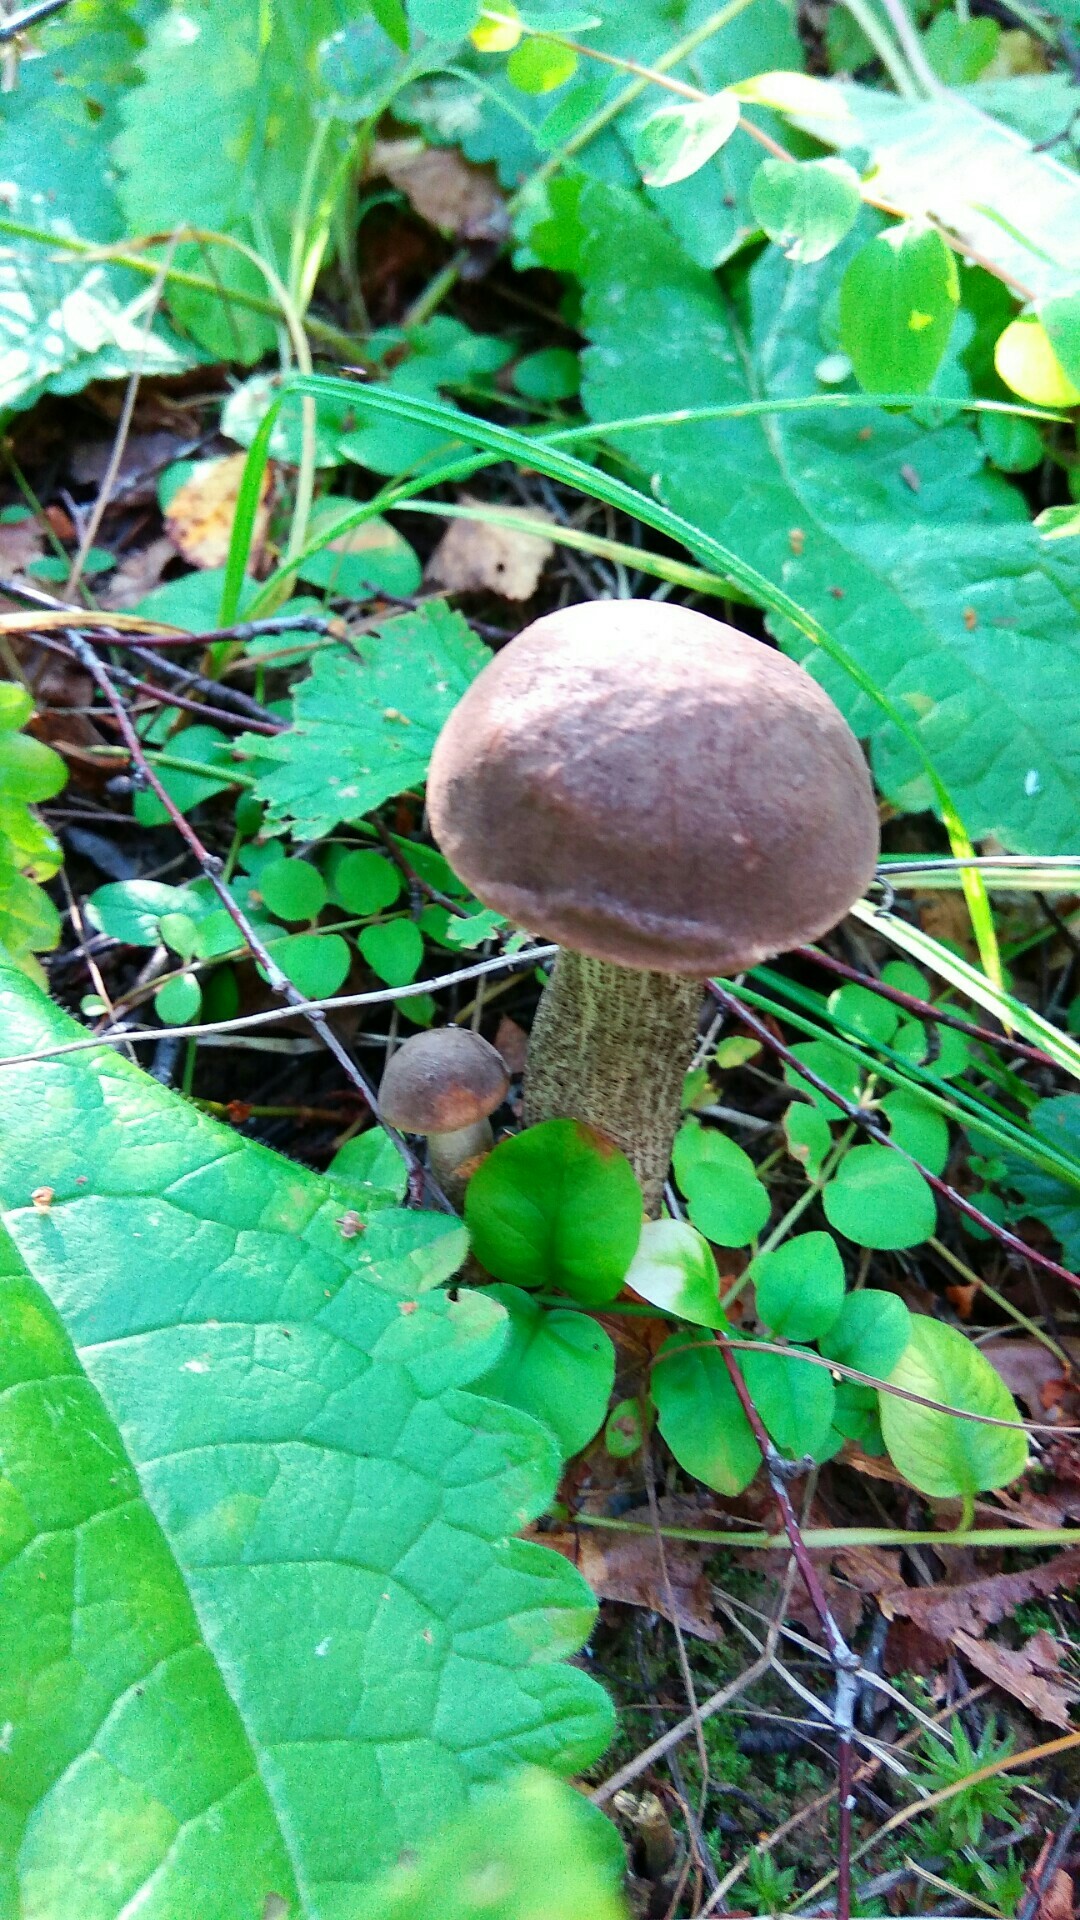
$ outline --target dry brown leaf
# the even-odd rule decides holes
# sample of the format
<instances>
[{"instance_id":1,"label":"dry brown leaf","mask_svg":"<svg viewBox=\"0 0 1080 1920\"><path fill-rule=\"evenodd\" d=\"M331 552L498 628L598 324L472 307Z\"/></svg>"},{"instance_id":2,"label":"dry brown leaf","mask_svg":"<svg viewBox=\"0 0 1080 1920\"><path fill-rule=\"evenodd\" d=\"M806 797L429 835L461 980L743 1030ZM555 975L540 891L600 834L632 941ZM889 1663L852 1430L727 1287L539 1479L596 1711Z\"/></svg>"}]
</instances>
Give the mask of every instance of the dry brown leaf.
<instances>
[{"instance_id":1,"label":"dry brown leaf","mask_svg":"<svg viewBox=\"0 0 1080 1920\"><path fill-rule=\"evenodd\" d=\"M171 539L163 534L143 548L127 554L121 564L110 577L106 588L98 595L100 606L113 611L123 611L137 606L146 595L159 584L164 570L176 557L176 548Z\"/></svg>"},{"instance_id":2,"label":"dry brown leaf","mask_svg":"<svg viewBox=\"0 0 1080 1920\"><path fill-rule=\"evenodd\" d=\"M1047 1596L1060 1587L1073 1588L1080 1580L1080 1548L1073 1548L1055 1557L1052 1561L1007 1574L999 1574L959 1585L910 1588L897 1584L891 1589L878 1590L879 1604L888 1619L906 1618L914 1622L937 1640L947 1644L960 1631L967 1636L984 1634L986 1628L1012 1616L1020 1605L1032 1599Z\"/></svg>"},{"instance_id":3,"label":"dry brown leaf","mask_svg":"<svg viewBox=\"0 0 1080 1920\"><path fill-rule=\"evenodd\" d=\"M1076 1911L1074 1882L1070 1874L1060 1868L1054 1872L1049 1886L1041 1893L1035 1920L1075 1920Z\"/></svg>"},{"instance_id":4,"label":"dry brown leaf","mask_svg":"<svg viewBox=\"0 0 1080 1920\"><path fill-rule=\"evenodd\" d=\"M488 591L512 601L526 601L535 593L543 567L554 552L554 544L546 537L479 521L453 520L428 561L425 578L451 592ZM551 516L541 510L528 509L528 518L542 524L551 524ZM463 496L462 504L477 505Z\"/></svg>"},{"instance_id":5,"label":"dry brown leaf","mask_svg":"<svg viewBox=\"0 0 1080 1920\"><path fill-rule=\"evenodd\" d=\"M385 177L405 195L416 212L446 237L477 242L502 242L510 230L505 198L490 171L470 164L455 147L426 148L419 140L410 138L375 143L367 172L371 177Z\"/></svg>"},{"instance_id":6,"label":"dry brown leaf","mask_svg":"<svg viewBox=\"0 0 1080 1920\"><path fill-rule=\"evenodd\" d=\"M494 1045L501 1056L510 1075L518 1075L524 1072L528 1045L528 1035L520 1025L505 1014L500 1020L494 1039Z\"/></svg>"},{"instance_id":7,"label":"dry brown leaf","mask_svg":"<svg viewBox=\"0 0 1080 1920\"><path fill-rule=\"evenodd\" d=\"M176 432L166 430L130 434L124 447L112 493L125 507L154 504L157 497L157 476L164 467L177 459L186 443ZM100 488L113 458L114 438L83 441L71 449L69 471L76 486Z\"/></svg>"},{"instance_id":8,"label":"dry brown leaf","mask_svg":"<svg viewBox=\"0 0 1080 1920\"><path fill-rule=\"evenodd\" d=\"M44 538L39 524L32 517L9 523L0 523L0 571L8 576L21 574L30 562L40 557L44 551Z\"/></svg>"},{"instance_id":9,"label":"dry brown leaf","mask_svg":"<svg viewBox=\"0 0 1080 1920\"><path fill-rule=\"evenodd\" d=\"M1016 1651L961 1631L953 1636L953 1647L986 1677L1017 1700L1040 1719L1066 1730L1072 1729L1069 1708L1080 1700L1080 1688L1061 1674L1059 1650L1049 1635L1041 1630Z\"/></svg>"},{"instance_id":10,"label":"dry brown leaf","mask_svg":"<svg viewBox=\"0 0 1080 1920\"><path fill-rule=\"evenodd\" d=\"M688 1542L666 1541L664 1555L669 1582L665 1583L656 1538L641 1534L603 1534L587 1529L566 1529L527 1534L574 1562L598 1598L641 1608L675 1619L682 1630L712 1643L722 1637L713 1608L710 1584L702 1567L707 1550ZM648 1516L641 1509L627 1517L641 1519ZM668 1583L675 1610L669 1604Z\"/></svg>"},{"instance_id":11,"label":"dry brown leaf","mask_svg":"<svg viewBox=\"0 0 1080 1920\"><path fill-rule=\"evenodd\" d=\"M1075 1414L1080 1402L1075 1396L1071 1412L1066 1410L1069 1396L1061 1389L1068 1379L1059 1359L1041 1342L1004 1337L987 1341L981 1350L1014 1395L1024 1400L1033 1418L1075 1424ZM1067 1338L1061 1343L1074 1363L1080 1363L1080 1343Z\"/></svg>"},{"instance_id":12,"label":"dry brown leaf","mask_svg":"<svg viewBox=\"0 0 1080 1920\"><path fill-rule=\"evenodd\" d=\"M223 567L227 559L238 494L246 462L246 454L241 452L200 462L172 499L165 517L166 530L175 547L189 564L200 569ZM263 476L251 547L252 566L256 569L267 532L272 475L269 463Z\"/></svg>"}]
</instances>

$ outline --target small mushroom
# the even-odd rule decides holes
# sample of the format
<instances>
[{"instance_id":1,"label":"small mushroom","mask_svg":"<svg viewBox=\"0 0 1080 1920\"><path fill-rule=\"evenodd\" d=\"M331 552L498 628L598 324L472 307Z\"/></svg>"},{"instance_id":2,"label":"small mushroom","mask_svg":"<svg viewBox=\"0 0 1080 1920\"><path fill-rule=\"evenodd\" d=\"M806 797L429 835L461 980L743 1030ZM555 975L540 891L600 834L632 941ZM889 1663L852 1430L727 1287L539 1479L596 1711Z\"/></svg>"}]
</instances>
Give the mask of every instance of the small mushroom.
<instances>
[{"instance_id":1,"label":"small mushroom","mask_svg":"<svg viewBox=\"0 0 1080 1920\"><path fill-rule=\"evenodd\" d=\"M392 1056L383 1075L378 1097L382 1116L392 1127L427 1138L430 1168L447 1198L459 1205L471 1170L469 1164L493 1146L493 1135L489 1115L504 1101L509 1085L509 1075L499 1052L477 1033L451 1026L411 1036Z\"/></svg>"},{"instance_id":2,"label":"small mushroom","mask_svg":"<svg viewBox=\"0 0 1080 1920\"><path fill-rule=\"evenodd\" d=\"M568 607L536 621L501 651L474 681L438 736L427 798L435 838L458 874L484 903L562 947L533 1024L525 1084L525 1122L572 1116L600 1128L628 1154L642 1185L647 1213L658 1214L707 975L736 973L831 929L870 882L878 854L878 824L872 786L859 744L830 698L800 665L733 628L681 606L655 601L603 601Z\"/></svg>"}]
</instances>

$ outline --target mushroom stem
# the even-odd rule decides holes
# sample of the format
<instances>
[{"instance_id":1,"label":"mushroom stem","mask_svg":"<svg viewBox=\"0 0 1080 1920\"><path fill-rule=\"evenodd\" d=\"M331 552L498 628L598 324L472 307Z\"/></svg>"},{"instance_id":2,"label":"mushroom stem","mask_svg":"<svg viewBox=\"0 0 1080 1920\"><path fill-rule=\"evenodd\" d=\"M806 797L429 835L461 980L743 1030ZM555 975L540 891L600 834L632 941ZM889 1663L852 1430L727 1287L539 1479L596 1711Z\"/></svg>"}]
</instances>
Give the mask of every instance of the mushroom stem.
<instances>
[{"instance_id":1,"label":"mushroom stem","mask_svg":"<svg viewBox=\"0 0 1080 1920\"><path fill-rule=\"evenodd\" d=\"M627 968L564 948L560 951L534 1020L526 1067L524 1113L525 1125L557 1117L580 1119L611 1137L627 1156L642 1187L647 1217L659 1216L680 1111L683 1082L693 1056L703 992L700 981L673 974Z\"/></svg>"},{"instance_id":2,"label":"mushroom stem","mask_svg":"<svg viewBox=\"0 0 1080 1920\"><path fill-rule=\"evenodd\" d=\"M454 1206L460 1206L467 1182L460 1174L461 1168L493 1146L493 1131L489 1120L485 1118L470 1125L450 1131L430 1134L428 1138L428 1157L431 1170L442 1191Z\"/></svg>"}]
</instances>

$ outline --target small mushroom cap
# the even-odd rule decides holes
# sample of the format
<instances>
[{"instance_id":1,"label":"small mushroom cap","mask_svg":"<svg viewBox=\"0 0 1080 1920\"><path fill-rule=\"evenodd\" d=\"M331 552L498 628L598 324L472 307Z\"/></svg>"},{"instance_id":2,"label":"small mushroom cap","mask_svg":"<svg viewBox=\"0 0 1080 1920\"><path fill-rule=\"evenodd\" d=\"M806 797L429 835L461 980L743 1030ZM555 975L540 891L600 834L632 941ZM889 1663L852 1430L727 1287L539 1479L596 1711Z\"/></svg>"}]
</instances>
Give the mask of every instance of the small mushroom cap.
<instances>
[{"instance_id":1,"label":"small mushroom cap","mask_svg":"<svg viewBox=\"0 0 1080 1920\"><path fill-rule=\"evenodd\" d=\"M446 1027L412 1036L393 1054L384 1073L379 1092L379 1103L384 1120L400 1130L423 1135L453 1132L483 1120L503 1102L509 1086L509 1076L501 1055L484 1038L468 1029Z\"/></svg>"},{"instance_id":2,"label":"small mushroom cap","mask_svg":"<svg viewBox=\"0 0 1080 1920\"><path fill-rule=\"evenodd\" d=\"M834 703L802 667L732 627L675 604L633 600L578 604L539 619L503 649L474 681L439 735L430 770L427 801L435 838L456 871L482 901L530 930L590 956L627 966L697 976L736 972L824 933L839 921L872 879L878 852L878 821L871 780L859 745Z\"/></svg>"}]
</instances>

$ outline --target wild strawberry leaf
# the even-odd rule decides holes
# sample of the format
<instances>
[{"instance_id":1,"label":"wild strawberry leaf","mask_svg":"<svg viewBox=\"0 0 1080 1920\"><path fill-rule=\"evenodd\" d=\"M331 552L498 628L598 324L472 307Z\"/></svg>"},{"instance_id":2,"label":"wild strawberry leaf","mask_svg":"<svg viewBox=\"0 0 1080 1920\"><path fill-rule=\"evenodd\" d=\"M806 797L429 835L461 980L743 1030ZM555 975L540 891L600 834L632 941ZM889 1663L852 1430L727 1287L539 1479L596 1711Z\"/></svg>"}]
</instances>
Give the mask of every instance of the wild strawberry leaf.
<instances>
[{"instance_id":1,"label":"wild strawberry leaf","mask_svg":"<svg viewBox=\"0 0 1080 1920\"><path fill-rule=\"evenodd\" d=\"M559 1465L554 1441L528 1416L465 1391L498 1357L507 1333L502 1307L474 1293L438 1290L447 1268L428 1216L382 1212L356 1231L363 1198L238 1137L107 1050L0 1069L0 1200L7 1230L0 1255L0 1458L0 1611L4 1904L49 1920L191 1913L241 1920L280 1908L317 1920L353 1913L356 1888L467 1806L474 1789L527 1762L574 1770L598 1753L610 1732L609 1702L590 1677L561 1663L590 1628L592 1595L565 1559L510 1537L550 1501ZM80 1030L16 972L4 968L0 1036L6 1057L64 1043Z\"/></svg>"},{"instance_id":2,"label":"wild strawberry leaf","mask_svg":"<svg viewBox=\"0 0 1080 1920\"><path fill-rule=\"evenodd\" d=\"M436 736L457 701L491 655L459 614L439 601L394 619L350 644L317 654L310 677L298 683L293 692L294 726L276 737L243 735L238 745L258 761L257 796L268 803L270 821L292 823L306 839L328 834L339 822L358 818L388 798L423 782Z\"/></svg>"}]
</instances>

